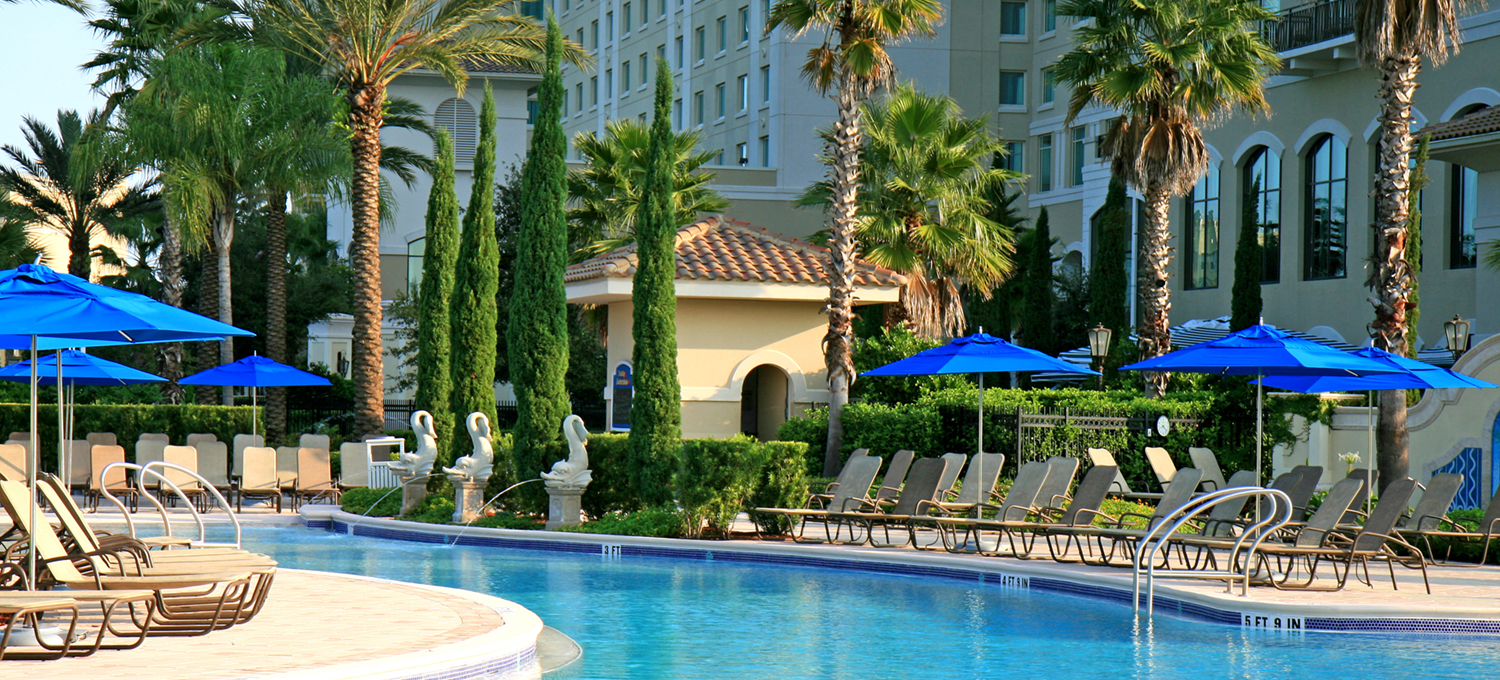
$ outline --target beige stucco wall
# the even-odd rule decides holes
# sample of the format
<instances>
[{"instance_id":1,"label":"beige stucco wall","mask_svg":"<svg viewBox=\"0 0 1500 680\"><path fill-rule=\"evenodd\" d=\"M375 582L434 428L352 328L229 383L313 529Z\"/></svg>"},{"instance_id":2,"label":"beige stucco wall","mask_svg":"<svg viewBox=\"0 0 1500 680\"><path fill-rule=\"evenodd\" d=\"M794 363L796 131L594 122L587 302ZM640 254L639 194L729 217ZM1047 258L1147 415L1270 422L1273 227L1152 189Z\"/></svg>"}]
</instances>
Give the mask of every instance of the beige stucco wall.
<instances>
[{"instance_id":1,"label":"beige stucco wall","mask_svg":"<svg viewBox=\"0 0 1500 680\"><path fill-rule=\"evenodd\" d=\"M792 414L800 413L813 403L826 403L828 396L820 343L827 326L819 302L800 302L682 298L678 299L678 372L683 395L683 433L685 437L728 437L740 432L740 400L744 377L757 366L767 364L777 365L788 374ZM607 361L610 372L621 363L629 363L633 349L632 328L633 305L629 300L609 303Z\"/></svg>"}]
</instances>

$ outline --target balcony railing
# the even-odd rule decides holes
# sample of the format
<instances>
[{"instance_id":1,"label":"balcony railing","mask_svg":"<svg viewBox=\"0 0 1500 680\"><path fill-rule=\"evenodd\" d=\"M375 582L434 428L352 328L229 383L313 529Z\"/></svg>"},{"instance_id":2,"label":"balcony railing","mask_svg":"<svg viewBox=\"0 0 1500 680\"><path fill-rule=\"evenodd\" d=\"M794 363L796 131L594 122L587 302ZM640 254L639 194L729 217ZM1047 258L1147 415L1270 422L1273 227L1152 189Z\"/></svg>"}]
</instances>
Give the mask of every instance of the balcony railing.
<instances>
[{"instance_id":1,"label":"balcony railing","mask_svg":"<svg viewBox=\"0 0 1500 680\"><path fill-rule=\"evenodd\" d=\"M1353 29L1355 0L1326 0L1293 8L1280 12L1275 20L1263 22L1261 28L1262 35L1275 50L1282 52L1318 43L1351 34Z\"/></svg>"}]
</instances>

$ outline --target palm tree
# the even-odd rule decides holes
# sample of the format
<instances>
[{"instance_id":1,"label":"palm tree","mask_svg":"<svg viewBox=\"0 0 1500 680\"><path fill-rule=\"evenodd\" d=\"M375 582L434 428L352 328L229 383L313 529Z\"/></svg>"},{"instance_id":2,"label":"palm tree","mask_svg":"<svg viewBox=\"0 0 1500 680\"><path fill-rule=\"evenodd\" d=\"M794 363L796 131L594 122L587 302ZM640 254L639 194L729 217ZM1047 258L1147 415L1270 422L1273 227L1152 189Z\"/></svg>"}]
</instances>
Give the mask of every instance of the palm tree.
<instances>
[{"instance_id":1,"label":"palm tree","mask_svg":"<svg viewBox=\"0 0 1500 680\"><path fill-rule=\"evenodd\" d=\"M2 150L14 163L15 167L0 167L0 192L9 192L15 205L11 215L29 228L54 230L66 237L69 250L67 272L85 278L91 277L95 246L110 240L112 225L142 212L151 206L151 201L139 185L127 183L135 167L123 161L114 148L118 140L103 130L97 113L91 114L87 126L76 111L59 111L56 131L30 116L25 118L23 128L26 150L6 145Z\"/></svg>"},{"instance_id":2,"label":"palm tree","mask_svg":"<svg viewBox=\"0 0 1500 680\"><path fill-rule=\"evenodd\" d=\"M34 262L39 252L26 230L24 213L17 217L18 206L13 203L6 194L0 192L0 269L12 269L21 264Z\"/></svg>"},{"instance_id":3,"label":"palm tree","mask_svg":"<svg viewBox=\"0 0 1500 680\"><path fill-rule=\"evenodd\" d=\"M103 12L87 24L99 35L108 41L107 46L81 67L87 70L98 70L92 88L107 96L103 117L107 119L119 106L137 94L144 85L150 66L179 42L179 32L193 21L211 16L198 0L105 0Z\"/></svg>"},{"instance_id":4,"label":"palm tree","mask_svg":"<svg viewBox=\"0 0 1500 680\"><path fill-rule=\"evenodd\" d=\"M1378 164L1374 180L1376 245L1374 319L1371 330L1375 347L1405 355L1411 328L1407 316L1413 275L1407 259L1406 237L1409 218L1410 160L1413 121L1411 107L1423 58L1438 66L1460 47L1459 15L1484 6L1482 0L1363 0L1356 3L1354 38L1358 57L1365 66L1375 66L1381 75L1378 154ZM1406 394L1402 390L1381 391L1377 457L1383 480L1394 480L1407 476Z\"/></svg>"},{"instance_id":5,"label":"palm tree","mask_svg":"<svg viewBox=\"0 0 1500 680\"><path fill-rule=\"evenodd\" d=\"M535 22L515 11L521 0L267 0L216 0L215 4L227 11L230 20L195 29L197 39L253 41L275 47L317 65L342 89L347 102L353 172L350 195L353 223L349 253L356 276L354 292L353 367L356 394L355 427L359 434L383 432L383 360L380 255L380 135L389 85L396 77L420 68L437 72L461 91L467 80L466 66L478 63L536 68L543 50L545 33ZM580 67L589 61L580 48L569 43L566 58Z\"/></svg>"},{"instance_id":6,"label":"palm tree","mask_svg":"<svg viewBox=\"0 0 1500 680\"><path fill-rule=\"evenodd\" d=\"M573 143L584 159L584 166L568 174L569 195L575 206L569 210L570 242L578 248L580 255L591 255L609 251L634 242L635 224L648 159L650 128L646 123L633 119L621 119L608 122L603 138L588 131L577 135ZM700 213L721 213L728 209L730 203L710 185L717 174L699 170L716 156L713 151L696 151L704 139L700 131L673 133L671 153L675 170L673 195L677 226L693 221Z\"/></svg>"},{"instance_id":7,"label":"palm tree","mask_svg":"<svg viewBox=\"0 0 1500 680\"><path fill-rule=\"evenodd\" d=\"M988 118L968 119L950 97L922 93L910 85L900 85L888 98L863 106L864 130L856 239L864 260L902 272L908 279L901 293L901 311L915 333L933 341L960 334L966 326L961 290L966 287L985 298L1012 273L1013 233L1009 227L990 218L991 196L1019 174L992 166L990 158L1005 152L1003 143L988 132ZM834 192L827 180L814 184L797 200L798 205L827 207ZM819 131L831 141L833 129Z\"/></svg>"},{"instance_id":8,"label":"palm tree","mask_svg":"<svg viewBox=\"0 0 1500 680\"><path fill-rule=\"evenodd\" d=\"M1164 0L1144 3L1125 0L1063 0L1057 12L1086 20L1074 26L1074 48L1057 60L1052 72L1055 81L1072 87L1066 125L1089 105L1112 107L1122 114L1102 140L1102 152L1111 162L1113 172L1143 193L1146 213L1142 234L1139 289L1142 320L1137 329L1142 360L1170 352L1168 269L1171 261L1169 210L1171 198L1188 192L1207 168L1209 156L1201 131L1206 124L1239 110L1269 112L1263 89L1266 74L1279 68L1280 59L1258 32L1258 23L1274 17L1258 0ZM1147 374L1147 397L1159 397L1165 391L1167 374Z\"/></svg>"},{"instance_id":9,"label":"palm tree","mask_svg":"<svg viewBox=\"0 0 1500 680\"><path fill-rule=\"evenodd\" d=\"M832 189L828 276L830 291L828 307L829 328L823 341L830 390L829 427L823 472L826 477L838 474L842 441L841 410L846 403L855 374L853 363L853 282L860 179L859 153L862 143L860 103L875 90L893 82L895 68L887 46L910 37L932 35L943 14L941 0L780 0L771 10L766 31L786 26L797 38L809 32L822 32L823 42L809 51L801 74L822 96L832 94L838 110L833 139L827 150L830 160L827 181Z\"/></svg>"}]
</instances>

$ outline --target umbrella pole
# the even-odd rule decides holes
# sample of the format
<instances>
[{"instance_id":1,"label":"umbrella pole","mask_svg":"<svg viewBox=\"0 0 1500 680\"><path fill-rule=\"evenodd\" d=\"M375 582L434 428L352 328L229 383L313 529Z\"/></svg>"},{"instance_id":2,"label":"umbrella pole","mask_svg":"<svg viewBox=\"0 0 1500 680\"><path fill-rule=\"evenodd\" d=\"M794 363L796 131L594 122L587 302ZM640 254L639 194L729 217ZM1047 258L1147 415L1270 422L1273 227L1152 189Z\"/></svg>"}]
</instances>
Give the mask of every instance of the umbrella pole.
<instances>
[{"instance_id":1,"label":"umbrella pole","mask_svg":"<svg viewBox=\"0 0 1500 680\"><path fill-rule=\"evenodd\" d=\"M36 581L36 554L34 537L36 524L36 490L37 470L39 458L38 451L40 445L38 407L39 402L37 360L37 336L31 335L30 411L29 416L30 440L30 448L28 465L30 505L28 510L32 531L28 532L28 578L27 589L34 590Z\"/></svg>"},{"instance_id":2,"label":"umbrella pole","mask_svg":"<svg viewBox=\"0 0 1500 680\"><path fill-rule=\"evenodd\" d=\"M1263 486L1263 472L1262 468L1263 452L1263 409L1262 405L1263 399L1262 393L1263 389L1261 382L1262 377L1258 372L1257 376L1256 411L1256 464L1257 486ZM1256 495L1256 517L1261 518L1261 496Z\"/></svg>"},{"instance_id":3,"label":"umbrella pole","mask_svg":"<svg viewBox=\"0 0 1500 680\"><path fill-rule=\"evenodd\" d=\"M57 373L56 388L58 400L58 409L57 416L59 443L58 456L58 471L66 484L66 460L68 456L67 445L67 435L64 406L63 359L63 350L59 349L54 356L56 363Z\"/></svg>"},{"instance_id":4,"label":"umbrella pole","mask_svg":"<svg viewBox=\"0 0 1500 680\"><path fill-rule=\"evenodd\" d=\"M983 373L981 372L978 379L979 389L979 407L978 430L978 453L982 454L984 451L983 441L984 437L983 414L984 388L984 384Z\"/></svg>"},{"instance_id":5,"label":"umbrella pole","mask_svg":"<svg viewBox=\"0 0 1500 680\"><path fill-rule=\"evenodd\" d=\"M258 395L254 386L250 386L250 390L252 394L252 436L259 434L258 425Z\"/></svg>"},{"instance_id":6,"label":"umbrella pole","mask_svg":"<svg viewBox=\"0 0 1500 680\"><path fill-rule=\"evenodd\" d=\"M1375 391L1371 390L1367 392L1368 439L1369 443L1367 463L1367 481L1372 488L1366 490L1365 512L1367 517L1371 509L1372 500L1375 493L1374 461L1375 457L1375 426L1374 411L1376 407L1374 400Z\"/></svg>"}]
</instances>

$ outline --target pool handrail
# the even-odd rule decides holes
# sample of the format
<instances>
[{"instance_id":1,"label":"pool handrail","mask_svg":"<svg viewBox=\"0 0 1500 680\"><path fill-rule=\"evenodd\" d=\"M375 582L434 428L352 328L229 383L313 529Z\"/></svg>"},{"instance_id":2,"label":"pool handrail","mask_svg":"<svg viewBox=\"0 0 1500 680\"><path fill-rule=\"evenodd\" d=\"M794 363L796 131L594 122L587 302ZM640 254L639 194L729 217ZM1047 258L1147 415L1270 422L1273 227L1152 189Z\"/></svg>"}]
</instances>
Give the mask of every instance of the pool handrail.
<instances>
[{"instance_id":1,"label":"pool handrail","mask_svg":"<svg viewBox=\"0 0 1500 680\"><path fill-rule=\"evenodd\" d=\"M1155 555L1167 545L1169 537L1194 518L1220 503L1252 497L1270 499L1272 506L1270 511L1246 527L1236 540L1231 555L1239 554L1247 540L1251 540L1249 551L1245 553L1243 573L1235 573L1232 560L1229 571L1200 570L1174 570L1173 576L1223 579L1231 593L1235 579L1241 582L1241 596L1247 597L1254 552L1264 538L1289 522L1292 510L1290 498L1281 490L1258 487L1231 487L1198 496L1169 514L1165 520L1156 524L1140 540L1133 560L1133 611L1139 611L1143 559L1146 579L1147 609L1148 618L1154 613L1154 593Z\"/></svg>"},{"instance_id":2,"label":"pool handrail","mask_svg":"<svg viewBox=\"0 0 1500 680\"><path fill-rule=\"evenodd\" d=\"M146 476L149 475L164 483L175 492L192 514L199 530L199 540L189 542L197 546L225 546L240 547L242 534L238 520L221 494L199 475L190 469L163 461L150 461L144 466L136 463L122 462L111 463L101 471L101 476L116 466L136 473L136 482L139 494L147 498L157 509L167 537L173 537L172 525L164 505L152 494L146 492L145 487ZM235 540L233 544L207 542L206 530L201 517L192 503L181 490L160 472L147 468L169 466L190 474L204 484L228 512L235 529ZM101 494L117 506L126 522L127 534L137 538L136 528L131 514L123 503L105 488L101 487Z\"/></svg>"},{"instance_id":3,"label":"pool handrail","mask_svg":"<svg viewBox=\"0 0 1500 680\"><path fill-rule=\"evenodd\" d=\"M199 531L199 540L191 543L198 547L212 546L240 548L241 544L241 527L233 508L212 483L192 469L181 465L164 461L150 461L142 469L140 488L144 493L144 475L149 474L157 478L170 487L191 513ZM229 517L234 528L235 538L233 543L216 543L207 541L206 530L202 517L191 500L173 483L163 473L167 468L185 473L197 480L200 486L213 496ZM154 468L163 468L163 472L158 472Z\"/></svg>"},{"instance_id":4,"label":"pool handrail","mask_svg":"<svg viewBox=\"0 0 1500 680\"><path fill-rule=\"evenodd\" d=\"M103 497L107 498L119 508L126 522L127 533L132 537L136 536L135 526L132 518L132 514L120 500L114 496L105 485L101 484L100 493ZM136 472L136 478L140 477L140 471L144 468L140 464L122 461L107 464L100 473L100 479L106 479L109 471L117 467L130 471ZM164 507L154 496L143 491L144 487L140 486L141 491L137 491L138 496L144 496L157 507L167 536L171 537L171 526Z\"/></svg>"}]
</instances>

